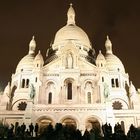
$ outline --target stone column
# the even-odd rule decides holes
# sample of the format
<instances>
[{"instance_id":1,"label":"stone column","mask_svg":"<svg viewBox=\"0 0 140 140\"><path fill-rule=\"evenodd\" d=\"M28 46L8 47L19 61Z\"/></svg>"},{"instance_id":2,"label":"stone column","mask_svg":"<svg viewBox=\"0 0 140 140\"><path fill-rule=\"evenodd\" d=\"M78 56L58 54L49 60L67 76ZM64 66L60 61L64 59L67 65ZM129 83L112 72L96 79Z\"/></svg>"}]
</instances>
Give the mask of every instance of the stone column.
<instances>
[{"instance_id":1,"label":"stone column","mask_svg":"<svg viewBox=\"0 0 140 140\"><path fill-rule=\"evenodd\" d=\"M109 122L112 127L113 129L115 125L115 118L113 112L112 106L112 102L111 101L106 99L107 100L106 103L106 119L108 124Z\"/></svg>"},{"instance_id":2,"label":"stone column","mask_svg":"<svg viewBox=\"0 0 140 140\"><path fill-rule=\"evenodd\" d=\"M27 126L32 122L33 108L33 100L32 99L28 99L27 101L27 105L24 117L24 121Z\"/></svg>"}]
</instances>

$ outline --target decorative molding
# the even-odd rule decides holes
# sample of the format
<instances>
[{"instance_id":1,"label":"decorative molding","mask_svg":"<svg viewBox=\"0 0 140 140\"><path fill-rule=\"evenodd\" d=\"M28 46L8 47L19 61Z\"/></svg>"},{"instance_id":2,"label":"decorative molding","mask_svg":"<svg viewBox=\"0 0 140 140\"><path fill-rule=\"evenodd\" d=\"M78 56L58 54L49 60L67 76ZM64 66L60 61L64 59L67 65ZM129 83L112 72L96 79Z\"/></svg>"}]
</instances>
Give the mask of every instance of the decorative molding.
<instances>
[{"instance_id":1,"label":"decorative molding","mask_svg":"<svg viewBox=\"0 0 140 140\"><path fill-rule=\"evenodd\" d=\"M96 74L94 73L81 73L80 76L96 76Z\"/></svg>"},{"instance_id":2,"label":"decorative molding","mask_svg":"<svg viewBox=\"0 0 140 140\"><path fill-rule=\"evenodd\" d=\"M49 73L51 74L44 74L44 76L59 76L59 74L51 73L53 74Z\"/></svg>"},{"instance_id":3,"label":"decorative molding","mask_svg":"<svg viewBox=\"0 0 140 140\"><path fill-rule=\"evenodd\" d=\"M53 107L55 108L51 107L53 108L49 107L51 108L47 107L46 108L42 107L43 108L39 107L41 108L33 108L33 111L39 112L40 111L50 111L54 112L52 111L57 112L55 111L64 112L68 112L66 111L70 112L68 111L72 112L70 111L74 112L72 111L76 112L80 112L81 110L81 112L86 111L106 111L105 107L101 108L102 107L92 107L90 108L86 107L88 108L80 107L67 108L65 107Z\"/></svg>"}]
</instances>

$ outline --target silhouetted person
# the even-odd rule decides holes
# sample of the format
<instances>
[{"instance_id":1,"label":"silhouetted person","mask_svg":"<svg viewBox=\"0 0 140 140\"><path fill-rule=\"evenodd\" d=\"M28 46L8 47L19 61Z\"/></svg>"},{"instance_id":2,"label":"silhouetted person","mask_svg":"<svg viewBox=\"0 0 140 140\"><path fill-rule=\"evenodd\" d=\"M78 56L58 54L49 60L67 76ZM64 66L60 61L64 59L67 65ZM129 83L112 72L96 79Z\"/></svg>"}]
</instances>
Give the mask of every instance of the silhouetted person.
<instances>
[{"instance_id":1,"label":"silhouetted person","mask_svg":"<svg viewBox=\"0 0 140 140\"><path fill-rule=\"evenodd\" d=\"M19 125L19 122L15 122L15 134L17 137L17 129Z\"/></svg>"},{"instance_id":2,"label":"silhouetted person","mask_svg":"<svg viewBox=\"0 0 140 140\"><path fill-rule=\"evenodd\" d=\"M117 133L117 124L115 124L114 129L114 133Z\"/></svg>"},{"instance_id":3,"label":"silhouetted person","mask_svg":"<svg viewBox=\"0 0 140 140\"><path fill-rule=\"evenodd\" d=\"M18 124L17 128L17 132L16 136L20 136L21 132L21 128Z\"/></svg>"},{"instance_id":4,"label":"silhouetted person","mask_svg":"<svg viewBox=\"0 0 140 140\"><path fill-rule=\"evenodd\" d=\"M13 131L14 129L14 125L11 123L10 129Z\"/></svg>"},{"instance_id":5,"label":"silhouetted person","mask_svg":"<svg viewBox=\"0 0 140 140\"><path fill-rule=\"evenodd\" d=\"M88 131L86 130L88 129L86 129L83 136L83 140L90 140L90 135Z\"/></svg>"},{"instance_id":6,"label":"silhouetted person","mask_svg":"<svg viewBox=\"0 0 140 140\"><path fill-rule=\"evenodd\" d=\"M33 136L33 133L34 127L32 123L29 125L29 131L31 136Z\"/></svg>"},{"instance_id":7,"label":"silhouetted person","mask_svg":"<svg viewBox=\"0 0 140 140\"><path fill-rule=\"evenodd\" d=\"M25 134L26 126L24 123L21 125L21 131L23 135Z\"/></svg>"},{"instance_id":8,"label":"silhouetted person","mask_svg":"<svg viewBox=\"0 0 140 140\"><path fill-rule=\"evenodd\" d=\"M90 131L90 140L96 140L95 132L92 128Z\"/></svg>"},{"instance_id":9,"label":"silhouetted person","mask_svg":"<svg viewBox=\"0 0 140 140\"><path fill-rule=\"evenodd\" d=\"M112 127L109 122L108 129L109 133L112 134Z\"/></svg>"},{"instance_id":10,"label":"silhouetted person","mask_svg":"<svg viewBox=\"0 0 140 140\"><path fill-rule=\"evenodd\" d=\"M131 140L135 139L136 137L136 129L132 123L127 134L128 139Z\"/></svg>"},{"instance_id":11,"label":"silhouetted person","mask_svg":"<svg viewBox=\"0 0 140 140\"><path fill-rule=\"evenodd\" d=\"M14 136L13 129L14 131L14 125L12 123L9 129L8 128L7 139L9 140L13 138Z\"/></svg>"},{"instance_id":12,"label":"silhouetted person","mask_svg":"<svg viewBox=\"0 0 140 140\"><path fill-rule=\"evenodd\" d=\"M103 125L102 128L104 136L104 139L106 140L107 138L108 140L111 135L112 133L112 128L110 124L108 125L107 123Z\"/></svg>"},{"instance_id":13,"label":"silhouetted person","mask_svg":"<svg viewBox=\"0 0 140 140\"><path fill-rule=\"evenodd\" d=\"M27 129L25 132L25 136L26 138L31 137L29 130Z\"/></svg>"},{"instance_id":14,"label":"silhouetted person","mask_svg":"<svg viewBox=\"0 0 140 140\"><path fill-rule=\"evenodd\" d=\"M76 132L76 138L77 140L81 140L82 139L82 135L79 129L77 129Z\"/></svg>"},{"instance_id":15,"label":"silhouetted person","mask_svg":"<svg viewBox=\"0 0 140 140\"><path fill-rule=\"evenodd\" d=\"M39 127L37 122L35 125L35 130L34 128L35 134L36 138L38 135L38 131Z\"/></svg>"},{"instance_id":16,"label":"silhouetted person","mask_svg":"<svg viewBox=\"0 0 140 140\"><path fill-rule=\"evenodd\" d=\"M118 121L117 126L117 131L122 130L121 126Z\"/></svg>"}]
</instances>

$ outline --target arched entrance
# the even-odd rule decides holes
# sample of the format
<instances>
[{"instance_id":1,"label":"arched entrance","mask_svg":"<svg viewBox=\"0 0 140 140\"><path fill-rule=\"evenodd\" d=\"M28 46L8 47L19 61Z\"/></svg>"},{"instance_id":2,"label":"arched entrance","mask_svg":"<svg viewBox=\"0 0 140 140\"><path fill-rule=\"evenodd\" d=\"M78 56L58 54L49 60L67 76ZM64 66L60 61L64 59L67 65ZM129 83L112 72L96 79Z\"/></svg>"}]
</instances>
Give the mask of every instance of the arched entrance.
<instances>
[{"instance_id":1,"label":"arched entrance","mask_svg":"<svg viewBox=\"0 0 140 140\"><path fill-rule=\"evenodd\" d=\"M39 119L38 118L37 122L39 126L39 133L42 133L47 126L51 124L52 126L53 124L54 123L52 119L45 117L43 117Z\"/></svg>"},{"instance_id":2,"label":"arched entrance","mask_svg":"<svg viewBox=\"0 0 140 140\"><path fill-rule=\"evenodd\" d=\"M99 121L97 121L99 120L94 117L91 117L86 120L86 125L85 125L87 130L90 131L91 129L96 130L100 132L101 132L101 126Z\"/></svg>"},{"instance_id":3,"label":"arched entrance","mask_svg":"<svg viewBox=\"0 0 140 140\"><path fill-rule=\"evenodd\" d=\"M76 119L75 121L73 118L69 117L66 118L65 117L62 121L62 125L76 129L77 127Z\"/></svg>"}]
</instances>

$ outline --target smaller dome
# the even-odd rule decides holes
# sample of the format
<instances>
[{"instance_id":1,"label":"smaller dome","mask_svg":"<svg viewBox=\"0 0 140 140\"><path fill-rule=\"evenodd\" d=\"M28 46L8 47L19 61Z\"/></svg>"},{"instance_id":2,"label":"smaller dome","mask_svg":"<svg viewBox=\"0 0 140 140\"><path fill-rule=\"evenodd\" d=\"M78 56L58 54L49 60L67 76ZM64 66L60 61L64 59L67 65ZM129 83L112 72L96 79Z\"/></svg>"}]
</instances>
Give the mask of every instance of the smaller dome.
<instances>
[{"instance_id":1,"label":"smaller dome","mask_svg":"<svg viewBox=\"0 0 140 140\"><path fill-rule=\"evenodd\" d=\"M25 71L31 71L34 67L34 62L33 64L34 60L34 56L36 47L36 43L33 35L32 39L29 44L29 50L28 54L21 59L17 66L16 71L16 72Z\"/></svg>"},{"instance_id":2,"label":"smaller dome","mask_svg":"<svg viewBox=\"0 0 140 140\"><path fill-rule=\"evenodd\" d=\"M123 65L121 61L118 57L113 54L112 48L112 44L108 36L107 37L107 38L105 42L106 52L105 58L106 60L106 66L109 71L118 71L125 72L124 66Z\"/></svg>"},{"instance_id":3,"label":"smaller dome","mask_svg":"<svg viewBox=\"0 0 140 140\"><path fill-rule=\"evenodd\" d=\"M40 49L34 60L35 61L39 61L44 64L44 60L42 55L40 51Z\"/></svg>"},{"instance_id":4,"label":"smaller dome","mask_svg":"<svg viewBox=\"0 0 140 140\"><path fill-rule=\"evenodd\" d=\"M96 66L102 68L104 68L106 63L105 57L104 56L101 52L101 50L100 50L98 55L96 59Z\"/></svg>"},{"instance_id":5,"label":"smaller dome","mask_svg":"<svg viewBox=\"0 0 140 140\"><path fill-rule=\"evenodd\" d=\"M96 59L97 60L105 61L105 58L101 51L102 50L100 50L98 55Z\"/></svg>"},{"instance_id":6,"label":"smaller dome","mask_svg":"<svg viewBox=\"0 0 140 140\"><path fill-rule=\"evenodd\" d=\"M106 54L105 58L106 60L106 66L109 71L118 71L125 72L124 66L123 65L121 61L118 57L113 54Z\"/></svg>"},{"instance_id":7,"label":"smaller dome","mask_svg":"<svg viewBox=\"0 0 140 140\"><path fill-rule=\"evenodd\" d=\"M18 64L16 69L16 73L18 71L22 71L26 70L29 71L33 69L34 67L34 62L33 64L34 60L34 55L30 54L29 54L25 56L24 56Z\"/></svg>"}]
</instances>

